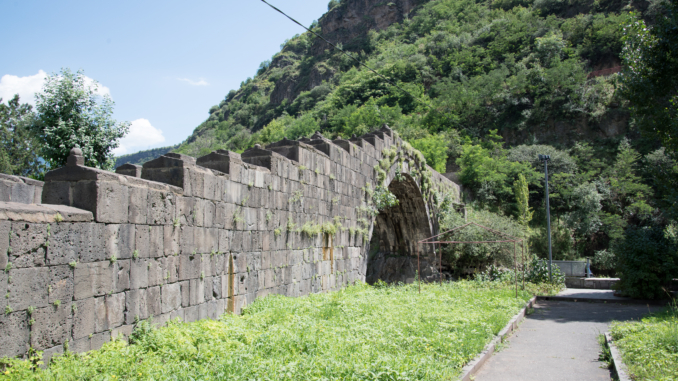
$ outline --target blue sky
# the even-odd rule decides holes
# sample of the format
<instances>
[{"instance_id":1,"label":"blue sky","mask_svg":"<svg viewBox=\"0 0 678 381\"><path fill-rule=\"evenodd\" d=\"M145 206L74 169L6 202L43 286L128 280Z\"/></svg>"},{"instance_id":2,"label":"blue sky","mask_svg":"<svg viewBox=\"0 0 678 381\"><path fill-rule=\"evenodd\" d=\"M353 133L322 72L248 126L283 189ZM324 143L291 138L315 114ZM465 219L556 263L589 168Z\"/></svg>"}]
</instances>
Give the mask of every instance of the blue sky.
<instances>
[{"instance_id":1,"label":"blue sky","mask_svg":"<svg viewBox=\"0 0 678 381\"><path fill-rule=\"evenodd\" d=\"M209 108L222 100L229 90L238 88L241 81L254 75L260 63L280 50L280 43L304 30L258 0L185 1L67 1L0 0L0 35L0 47L3 57L0 61L0 95L5 101L18 91L24 101L32 101L33 94L40 89L45 74L57 72L63 67L84 70L85 75L98 81L115 102L115 119L134 122L129 136L123 139L118 154L135 152L144 149L175 144L184 140L208 115ZM307 26L326 12L328 0L271 0L270 2Z\"/></svg>"}]
</instances>

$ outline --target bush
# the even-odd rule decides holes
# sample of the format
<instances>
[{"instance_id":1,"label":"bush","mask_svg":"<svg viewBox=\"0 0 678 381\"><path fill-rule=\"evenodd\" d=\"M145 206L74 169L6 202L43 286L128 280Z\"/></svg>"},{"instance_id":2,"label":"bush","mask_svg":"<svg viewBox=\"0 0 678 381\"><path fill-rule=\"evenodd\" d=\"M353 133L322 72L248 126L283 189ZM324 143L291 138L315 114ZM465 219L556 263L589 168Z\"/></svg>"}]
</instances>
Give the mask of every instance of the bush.
<instances>
[{"instance_id":1,"label":"bush","mask_svg":"<svg viewBox=\"0 0 678 381\"><path fill-rule=\"evenodd\" d=\"M666 291L671 281L678 273L678 261L675 226L671 225L665 229L657 226L633 227L626 229L623 238L615 243L613 249L617 256L616 270L620 280L617 284L618 289L626 296L644 299L657 299L667 296Z\"/></svg>"},{"instance_id":2,"label":"bush","mask_svg":"<svg viewBox=\"0 0 678 381\"><path fill-rule=\"evenodd\" d=\"M551 283L561 285L565 285L565 275L561 273L561 272L558 266L552 266L552 282L549 282L549 278L548 263L546 260L537 259L535 258L531 263L528 270L526 277L526 281L537 284L542 283Z\"/></svg>"}]
</instances>

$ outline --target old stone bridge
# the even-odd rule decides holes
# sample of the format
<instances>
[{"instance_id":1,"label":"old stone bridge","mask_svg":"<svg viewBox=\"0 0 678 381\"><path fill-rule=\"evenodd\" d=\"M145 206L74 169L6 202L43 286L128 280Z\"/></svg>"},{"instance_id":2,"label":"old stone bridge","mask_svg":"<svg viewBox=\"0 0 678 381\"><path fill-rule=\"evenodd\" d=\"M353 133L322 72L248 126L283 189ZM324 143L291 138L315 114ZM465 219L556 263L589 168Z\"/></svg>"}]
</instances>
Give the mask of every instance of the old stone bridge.
<instances>
[{"instance_id":1,"label":"old stone bridge","mask_svg":"<svg viewBox=\"0 0 678 381\"><path fill-rule=\"evenodd\" d=\"M442 200L458 201L459 187L427 166L422 155L385 126L379 130L351 140L329 140L317 133L311 139L283 140L263 148L257 145L241 154L220 150L199 158L169 153L141 166L123 165L113 173L84 166L79 148L72 150L66 166L47 173L44 182L4 175L0 179L0 271L0 288L7 304L0 318L0 357L25 355L30 348L45 351L46 360L66 347L79 352L96 349L117 335L129 336L136 321L152 317L159 324L178 317L185 321L217 317L225 311L236 313L259 297L274 293L292 296L335 290L358 280L413 281L416 269L415 242L438 232L436 214ZM386 188L398 198L399 205L377 211L372 196ZM423 248L422 276L431 279L438 277L432 248Z\"/></svg>"}]
</instances>

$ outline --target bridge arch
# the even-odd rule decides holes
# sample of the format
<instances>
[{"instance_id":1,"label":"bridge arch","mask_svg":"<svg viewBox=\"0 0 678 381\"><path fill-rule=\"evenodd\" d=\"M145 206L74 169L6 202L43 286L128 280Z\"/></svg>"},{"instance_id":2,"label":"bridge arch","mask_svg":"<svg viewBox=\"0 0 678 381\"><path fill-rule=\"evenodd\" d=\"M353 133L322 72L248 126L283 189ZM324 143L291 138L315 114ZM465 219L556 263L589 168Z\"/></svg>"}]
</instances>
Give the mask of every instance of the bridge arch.
<instances>
[{"instance_id":1,"label":"bridge arch","mask_svg":"<svg viewBox=\"0 0 678 381\"><path fill-rule=\"evenodd\" d=\"M367 255L366 282L371 284L380 280L390 283L400 282L411 283L416 279L417 271L421 271L422 279L432 280L438 277L435 249L430 245L418 245L417 242L436 234L438 230L438 223L430 196L425 194L421 187L421 179L412 176L422 175L415 170L410 173L410 167L399 162L392 166L384 181L384 186L399 200L397 205L380 210L375 217ZM420 255L420 263L417 263L417 249Z\"/></svg>"}]
</instances>

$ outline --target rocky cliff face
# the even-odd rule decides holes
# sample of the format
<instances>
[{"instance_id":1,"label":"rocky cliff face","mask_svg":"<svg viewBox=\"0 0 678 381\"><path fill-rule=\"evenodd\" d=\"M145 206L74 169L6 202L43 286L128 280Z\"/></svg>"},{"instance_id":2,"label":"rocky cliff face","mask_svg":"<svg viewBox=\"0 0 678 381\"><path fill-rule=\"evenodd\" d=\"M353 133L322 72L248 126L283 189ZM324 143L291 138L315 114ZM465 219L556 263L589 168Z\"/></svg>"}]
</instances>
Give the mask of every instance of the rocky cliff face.
<instances>
[{"instance_id":1,"label":"rocky cliff face","mask_svg":"<svg viewBox=\"0 0 678 381\"><path fill-rule=\"evenodd\" d=\"M322 36L334 44L341 44L345 50L360 51L368 36L369 30L382 30L395 23L403 22L417 7L428 0L397 0L393 1L373 0L345 0L340 5L333 8L319 19L319 24ZM301 92L310 90L333 77L336 72L331 68L323 67L323 65L314 65L307 68L302 68L298 71L290 71L277 81L270 96L271 104L280 105L284 100L293 101ZM313 56L321 55L325 50L333 48L320 39L315 38L308 52ZM294 62L281 55L272 62L271 67L284 68Z\"/></svg>"},{"instance_id":2,"label":"rocky cliff face","mask_svg":"<svg viewBox=\"0 0 678 381\"><path fill-rule=\"evenodd\" d=\"M382 30L395 23L402 22L417 6L426 2L425 0L397 0L393 1L373 0L345 0L341 5L334 8L325 14L319 21L323 36L333 43L341 43L349 46L353 40L364 38L369 30ZM326 44L322 43L322 48L326 48Z\"/></svg>"}]
</instances>

